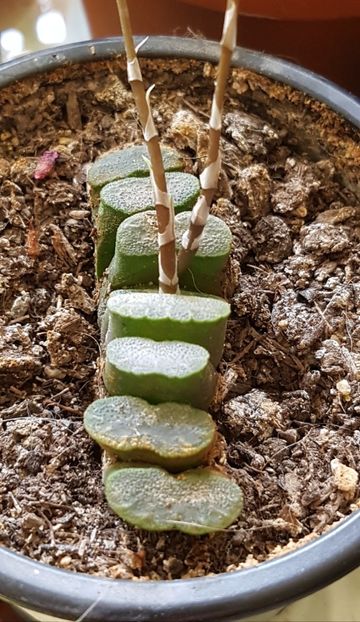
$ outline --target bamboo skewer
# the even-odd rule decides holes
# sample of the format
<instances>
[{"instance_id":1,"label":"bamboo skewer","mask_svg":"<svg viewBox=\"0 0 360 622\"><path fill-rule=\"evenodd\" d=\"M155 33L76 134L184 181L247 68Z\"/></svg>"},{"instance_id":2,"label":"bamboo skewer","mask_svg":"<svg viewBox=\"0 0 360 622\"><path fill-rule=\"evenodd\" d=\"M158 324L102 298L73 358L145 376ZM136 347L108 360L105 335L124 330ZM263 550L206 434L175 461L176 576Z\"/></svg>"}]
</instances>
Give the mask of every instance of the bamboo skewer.
<instances>
[{"instance_id":1,"label":"bamboo skewer","mask_svg":"<svg viewBox=\"0 0 360 622\"><path fill-rule=\"evenodd\" d=\"M178 261L178 268L180 275L187 267L192 257L198 249L203 230L206 224L214 194L217 188L221 165L220 144L224 98L233 50L236 46L237 28L238 0L227 0L227 6L225 14L222 38L220 43L221 50L209 124L209 142L205 167L200 177L201 193L199 198L192 211L189 228L183 235Z\"/></svg>"},{"instance_id":2,"label":"bamboo skewer","mask_svg":"<svg viewBox=\"0 0 360 622\"><path fill-rule=\"evenodd\" d=\"M159 288L162 293L178 293L177 259L176 254L173 201L167 190L165 174L158 134L154 124L150 104L150 97L154 84L146 93L137 56L137 52L140 46L135 49L127 0L117 0L117 4L125 46L127 61L128 79L130 83L138 113L144 137L148 150L151 164L150 173L153 187L158 226L159 254Z\"/></svg>"}]
</instances>

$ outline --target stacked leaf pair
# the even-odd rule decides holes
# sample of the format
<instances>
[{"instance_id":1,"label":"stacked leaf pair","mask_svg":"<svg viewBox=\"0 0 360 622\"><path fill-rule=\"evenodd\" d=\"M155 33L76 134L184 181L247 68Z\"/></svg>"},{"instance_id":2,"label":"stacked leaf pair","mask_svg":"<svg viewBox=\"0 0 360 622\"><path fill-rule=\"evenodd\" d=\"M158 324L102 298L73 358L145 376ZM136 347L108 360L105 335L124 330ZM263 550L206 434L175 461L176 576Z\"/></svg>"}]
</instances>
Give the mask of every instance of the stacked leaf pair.
<instances>
[{"instance_id":1,"label":"stacked leaf pair","mask_svg":"<svg viewBox=\"0 0 360 622\"><path fill-rule=\"evenodd\" d=\"M242 505L242 492L235 483L218 470L204 466L217 438L215 424L207 411L216 387L216 367L221 359L227 319L230 312L230 306L221 298L187 293L180 295L159 294L154 291L140 291L121 289L110 293L104 317L102 333L106 348L104 371L104 384L111 397L95 401L85 412L85 426L89 434L106 450L116 455L120 461L108 470L105 477L105 492L109 504L119 516L138 527L154 530L176 529L192 534L202 534L227 527L240 513ZM105 156L95 163L89 174L89 181L95 189L102 185L98 215L97 267L99 276L110 262L109 277L111 289L157 285L157 229L149 180L128 178L113 182L114 175L145 175L140 161L141 147L136 147L111 156L108 164ZM230 251L231 235L224 222L212 217L203 238L203 251L197 253L181 286L186 287L212 293L220 288L223 269ZM186 228L190 215L182 210L191 208L198 195L198 182L192 175L168 172L168 184L173 190L175 207L178 212L176 224L178 240ZM168 165L175 169L179 161L177 153L167 149ZM123 169L118 164L125 154L127 159ZM109 164L107 178L103 169ZM113 172L112 163L115 157L116 165Z\"/></svg>"},{"instance_id":2,"label":"stacked leaf pair","mask_svg":"<svg viewBox=\"0 0 360 622\"><path fill-rule=\"evenodd\" d=\"M157 226L153 194L146 157L146 147L140 145L106 154L98 159L89 170L88 182L96 199L95 218L97 230L96 251L96 271L99 279L108 267L108 277L111 289L127 288L141 285L146 286L157 286L159 274L158 269L158 249ZM230 253L232 237L230 230L222 220L214 216L210 216L204 230L199 249L185 272L180 277L180 286L184 289L215 294L221 293L223 271ZM169 147L162 147L162 153L168 190L172 197L174 206L177 247L179 249L182 235L188 227L190 219L190 212L199 195L200 188L198 179L193 175L181 171L184 165L177 152Z\"/></svg>"}]
</instances>

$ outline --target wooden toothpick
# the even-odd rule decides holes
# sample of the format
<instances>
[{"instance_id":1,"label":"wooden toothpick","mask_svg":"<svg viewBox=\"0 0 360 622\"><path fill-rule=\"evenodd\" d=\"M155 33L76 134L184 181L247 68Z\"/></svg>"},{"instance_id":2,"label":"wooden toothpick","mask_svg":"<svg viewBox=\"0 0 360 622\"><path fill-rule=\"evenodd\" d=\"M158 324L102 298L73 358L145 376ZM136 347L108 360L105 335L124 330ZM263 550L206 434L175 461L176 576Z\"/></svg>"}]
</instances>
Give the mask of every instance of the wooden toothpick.
<instances>
[{"instance_id":1,"label":"wooden toothpick","mask_svg":"<svg viewBox=\"0 0 360 622\"><path fill-rule=\"evenodd\" d=\"M154 123L150 105L150 96L153 86L145 92L145 89L137 56L137 52L140 46L135 49L127 0L117 0L117 4L125 46L127 61L128 77L134 97L145 141L148 149L151 165L150 171L153 188L158 225L159 253L159 290L164 293L178 293L177 260L176 255L173 201L168 193L163 162L158 135Z\"/></svg>"},{"instance_id":2,"label":"wooden toothpick","mask_svg":"<svg viewBox=\"0 0 360 622\"><path fill-rule=\"evenodd\" d=\"M216 190L221 166L220 144L222 117L224 98L233 50L236 46L237 26L238 0L227 0L227 6L225 14L222 38L220 43L221 47L220 59L217 74L209 124L209 142L205 167L200 177L201 193L199 198L192 211L188 230L184 233L178 260L178 267L180 275L188 266L192 256L196 253L209 213L214 194Z\"/></svg>"}]
</instances>

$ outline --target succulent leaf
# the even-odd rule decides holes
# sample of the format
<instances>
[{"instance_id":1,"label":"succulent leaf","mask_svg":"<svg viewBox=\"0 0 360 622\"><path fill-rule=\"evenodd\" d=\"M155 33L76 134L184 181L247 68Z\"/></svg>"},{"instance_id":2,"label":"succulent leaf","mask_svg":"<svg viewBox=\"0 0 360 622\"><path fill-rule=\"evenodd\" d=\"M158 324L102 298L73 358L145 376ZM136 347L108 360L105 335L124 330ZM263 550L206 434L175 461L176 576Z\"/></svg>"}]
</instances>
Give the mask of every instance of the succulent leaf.
<instances>
[{"instance_id":1,"label":"succulent leaf","mask_svg":"<svg viewBox=\"0 0 360 622\"><path fill-rule=\"evenodd\" d=\"M88 407L84 416L84 425L89 435L105 449L111 451L125 461L138 461L161 465L171 471L177 471L200 465L214 441L216 432L215 424L208 413L185 404L165 403L155 406L139 398L131 396L115 396L97 400Z\"/></svg>"},{"instance_id":2,"label":"succulent leaf","mask_svg":"<svg viewBox=\"0 0 360 622\"><path fill-rule=\"evenodd\" d=\"M136 337L125 337L112 340L107 346L104 375L104 383L110 395L131 395L142 398L152 403L175 402L190 404L196 408L205 409L209 406L216 386L216 376L213 366L209 360L209 352L200 346L178 341L165 341L159 342L144 338Z\"/></svg>"},{"instance_id":3,"label":"succulent leaf","mask_svg":"<svg viewBox=\"0 0 360 622\"><path fill-rule=\"evenodd\" d=\"M242 491L236 483L214 469L202 468L187 471L173 476L160 467L130 466L125 464L112 467L105 475L105 494L110 507L123 519L139 528L156 531L178 530L188 534L200 535L224 529L233 523L242 511L243 503Z\"/></svg>"}]
</instances>

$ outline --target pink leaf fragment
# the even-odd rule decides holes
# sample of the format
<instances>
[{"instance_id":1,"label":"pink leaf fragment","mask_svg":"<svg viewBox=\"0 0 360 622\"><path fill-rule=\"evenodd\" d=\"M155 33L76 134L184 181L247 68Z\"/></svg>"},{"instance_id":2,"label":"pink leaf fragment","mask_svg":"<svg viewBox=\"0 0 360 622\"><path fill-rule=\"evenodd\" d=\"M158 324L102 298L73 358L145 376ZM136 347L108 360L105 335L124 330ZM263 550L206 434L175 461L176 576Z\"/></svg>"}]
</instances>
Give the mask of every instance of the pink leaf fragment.
<instances>
[{"instance_id":1,"label":"pink leaf fragment","mask_svg":"<svg viewBox=\"0 0 360 622\"><path fill-rule=\"evenodd\" d=\"M59 156L59 153L55 151L45 151L39 158L34 174L34 178L37 180L41 180L48 176L54 168L55 163Z\"/></svg>"}]
</instances>

